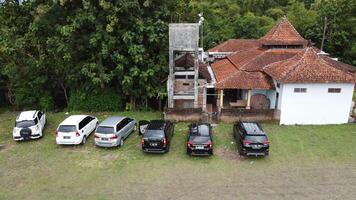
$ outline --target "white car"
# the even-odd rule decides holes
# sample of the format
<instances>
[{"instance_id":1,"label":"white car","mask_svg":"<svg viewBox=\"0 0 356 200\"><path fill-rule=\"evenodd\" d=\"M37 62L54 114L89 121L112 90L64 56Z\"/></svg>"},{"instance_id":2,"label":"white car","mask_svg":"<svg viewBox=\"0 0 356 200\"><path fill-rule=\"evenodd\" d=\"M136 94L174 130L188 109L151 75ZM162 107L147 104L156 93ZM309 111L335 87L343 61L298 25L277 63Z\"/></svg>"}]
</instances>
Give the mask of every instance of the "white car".
<instances>
[{"instance_id":1,"label":"white car","mask_svg":"<svg viewBox=\"0 0 356 200\"><path fill-rule=\"evenodd\" d=\"M87 139L91 133L95 130L98 124L98 119L95 117L87 115L72 115L65 119L58 127L56 133L56 143L59 144L85 144Z\"/></svg>"},{"instance_id":2,"label":"white car","mask_svg":"<svg viewBox=\"0 0 356 200\"><path fill-rule=\"evenodd\" d=\"M16 141L35 139L39 138L43 136L43 130L45 126L46 122L46 114L41 111L33 110L31 111L26 111L22 112L18 115L16 119L15 126L13 129L13 139Z\"/></svg>"}]
</instances>

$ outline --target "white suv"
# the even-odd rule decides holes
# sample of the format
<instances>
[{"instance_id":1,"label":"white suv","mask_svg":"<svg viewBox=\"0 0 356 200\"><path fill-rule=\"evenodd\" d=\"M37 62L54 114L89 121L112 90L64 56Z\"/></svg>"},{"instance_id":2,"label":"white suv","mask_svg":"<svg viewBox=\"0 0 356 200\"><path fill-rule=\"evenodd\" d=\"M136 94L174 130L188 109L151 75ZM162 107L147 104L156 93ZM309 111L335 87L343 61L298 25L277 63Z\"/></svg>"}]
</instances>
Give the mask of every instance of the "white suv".
<instances>
[{"instance_id":1,"label":"white suv","mask_svg":"<svg viewBox=\"0 0 356 200\"><path fill-rule=\"evenodd\" d=\"M85 115L72 115L65 119L58 127L56 133L56 143L59 144L85 144L87 138L96 128L98 124L98 120L96 117Z\"/></svg>"},{"instance_id":2,"label":"white suv","mask_svg":"<svg viewBox=\"0 0 356 200\"><path fill-rule=\"evenodd\" d=\"M35 139L42 137L44 128L46 123L46 116L44 112L34 110L32 111L26 111L22 112L18 115L16 119L15 126L13 129L13 139L16 141Z\"/></svg>"}]
</instances>

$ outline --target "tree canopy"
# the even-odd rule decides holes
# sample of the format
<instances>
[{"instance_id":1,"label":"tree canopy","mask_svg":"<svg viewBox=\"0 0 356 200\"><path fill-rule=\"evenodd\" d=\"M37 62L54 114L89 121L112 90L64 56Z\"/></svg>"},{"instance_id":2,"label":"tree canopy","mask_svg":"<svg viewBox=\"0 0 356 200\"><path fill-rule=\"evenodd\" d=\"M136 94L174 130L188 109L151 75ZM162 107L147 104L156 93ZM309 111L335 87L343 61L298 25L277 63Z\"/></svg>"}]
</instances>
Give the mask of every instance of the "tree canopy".
<instances>
[{"instance_id":1,"label":"tree canopy","mask_svg":"<svg viewBox=\"0 0 356 200\"><path fill-rule=\"evenodd\" d=\"M286 15L302 36L313 41L318 48L321 44L324 22L327 26L324 50L344 62L356 65L356 2L347 0L198 0L49 0L30 0L26 1L4 0L0 6L0 88L6 88L7 100L17 108L40 108L49 110L68 106L69 102L79 102L70 99L75 97L90 98L91 93L99 98L102 94L110 99L117 99L117 108L135 109L135 105L147 105L149 99L164 98L166 90L166 79L168 71L168 22L198 22L197 14L203 12L206 21L203 26L204 48L208 49L230 38L259 38L272 28L281 17ZM108 97L111 93L115 97ZM105 106L110 109L114 106Z\"/></svg>"}]
</instances>

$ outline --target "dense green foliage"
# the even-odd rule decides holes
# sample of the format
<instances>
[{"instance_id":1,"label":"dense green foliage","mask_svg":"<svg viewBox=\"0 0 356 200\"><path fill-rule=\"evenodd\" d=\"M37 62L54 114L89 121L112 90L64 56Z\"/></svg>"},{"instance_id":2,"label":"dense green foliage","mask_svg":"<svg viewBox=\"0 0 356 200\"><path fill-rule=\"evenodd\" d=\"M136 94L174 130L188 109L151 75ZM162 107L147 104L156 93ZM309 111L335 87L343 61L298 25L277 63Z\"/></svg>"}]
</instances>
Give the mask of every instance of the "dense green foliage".
<instances>
[{"instance_id":1,"label":"dense green foliage","mask_svg":"<svg viewBox=\"0 0 356 200\"><path fill-rule=\"evenodd\" d=\"M85 111L119 111L123 109L122 102L122 101L118 93L112 90L108 90L100 91L96 93L93 94L87 93L81 90L77 90L79 91L73 91L69 99L68 105L68 109L70 110Z\"/></svg>"},{"instance_id":2,"label":"dense green foliage","mask_svg":"<svg viewBox=\"0 0 356 200\"><path fill-rule=\"evenodd\" d=\"M120 98L117 108L135 109L142 105L147 105L148 100L165 97L166 86L165 82L168 69L168 22L196 22L198 13L203 12L206 20L203 27L204 47L208 49L230 38L260 38L285 14L304 37L313 41L320 47L325 19L327 20L326 38L324 48L327 52L347 63L356 65L356 2L345 0L225 0L125 0L116 1L96 0L33 0L20 3L16 0L5 0L0 7L0 95L6 93L8 102L18 108L40 108L48 110L67 107L75 90L90 98L100 95L101 91L111 88ZM79 106L91 110L99 109L95 103L95 107ZM109 108L103 105L102 109Z\"/></svg>"}]
</instances>

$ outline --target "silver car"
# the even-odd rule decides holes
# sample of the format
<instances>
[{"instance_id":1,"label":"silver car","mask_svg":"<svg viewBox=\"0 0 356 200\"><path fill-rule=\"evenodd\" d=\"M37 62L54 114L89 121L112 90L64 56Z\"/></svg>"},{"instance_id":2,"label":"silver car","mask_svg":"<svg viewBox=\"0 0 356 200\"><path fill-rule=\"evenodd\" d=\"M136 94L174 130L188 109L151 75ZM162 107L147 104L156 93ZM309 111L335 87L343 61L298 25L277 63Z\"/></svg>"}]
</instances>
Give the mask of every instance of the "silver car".
<instances>
[{"instance_id":1,"label":"silver car","mask_svg":"<svg viewBox=\"0 0 356 200\"><path fill-rule=\"evenodd\" d=\"M125 140L132 132L136 131L136 120L131 118L126 117L122 117L114 116L106 119L101 123L98 126L95 132L94 136L95 143L97 146L104 147L108 147L123 146L124 142L124 138Z\"/></svg>"}]
</instances>

